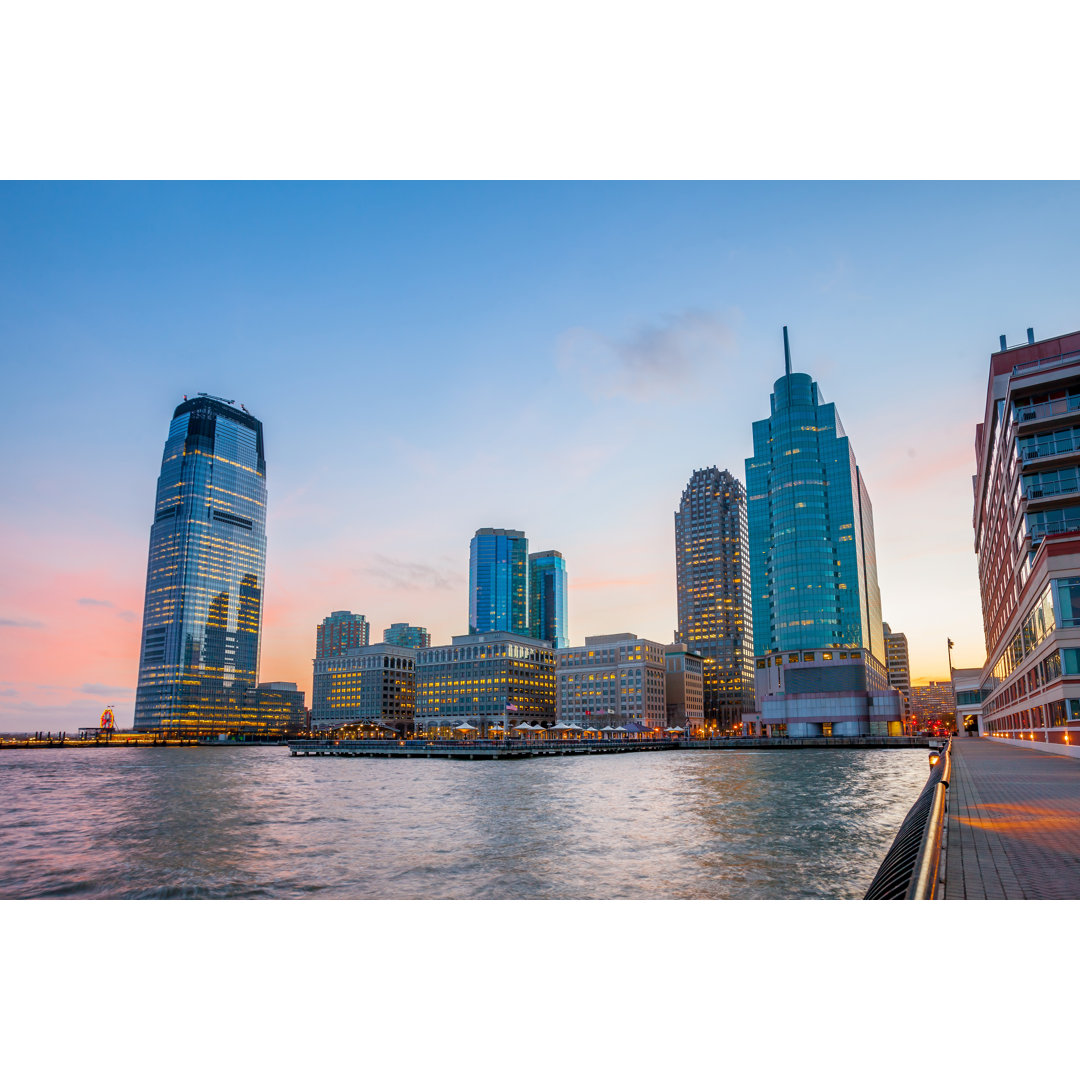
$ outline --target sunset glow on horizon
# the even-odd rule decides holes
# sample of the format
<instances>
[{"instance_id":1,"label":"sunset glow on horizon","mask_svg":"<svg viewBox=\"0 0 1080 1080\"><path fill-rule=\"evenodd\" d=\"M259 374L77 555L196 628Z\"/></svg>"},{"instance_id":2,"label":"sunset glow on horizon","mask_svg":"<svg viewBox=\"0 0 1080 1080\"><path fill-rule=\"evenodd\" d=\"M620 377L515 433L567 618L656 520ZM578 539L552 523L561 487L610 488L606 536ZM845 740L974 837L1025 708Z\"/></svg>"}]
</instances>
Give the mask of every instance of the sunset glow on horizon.
<instances>
[{"instance_id":1,"label":"sunset glow on horizon","mask_svg":"<svg viewBox=\"0 0 1080 1080\"><path fill-rule=\"evenodd\" d=\"M568 567L570 640L623 631L670 643L676 624L673 514L693 469L717 465L744 480L753 422L768 415L771 386L783 373L782 324L790 327L793 369L810 373L844 421L873 502L883 619L909 638L913 682L948 679L947 637L956 667L981 667L984 647L971 521L975 426L983 416L989 358L1003 332L1014 345L1032 325L1038 339L1080 329L1071 249L1080 229L1078 184L707 184L5 184L0 219L4 252L0 337L10 404L0 436L4 452L0 624L0 730L75 730L114 705L119 728L131 727L154 491L170 417L184 396L204 391L242 402L264 424L268 483L267 555L260 680L294 681L310 695L316 625L334 609L365 614L375 643L393 621L428 627L435 645L467 632L469 540L480 526L523 530L531 551L559 549Z\"/></svg>"}]
</instances>

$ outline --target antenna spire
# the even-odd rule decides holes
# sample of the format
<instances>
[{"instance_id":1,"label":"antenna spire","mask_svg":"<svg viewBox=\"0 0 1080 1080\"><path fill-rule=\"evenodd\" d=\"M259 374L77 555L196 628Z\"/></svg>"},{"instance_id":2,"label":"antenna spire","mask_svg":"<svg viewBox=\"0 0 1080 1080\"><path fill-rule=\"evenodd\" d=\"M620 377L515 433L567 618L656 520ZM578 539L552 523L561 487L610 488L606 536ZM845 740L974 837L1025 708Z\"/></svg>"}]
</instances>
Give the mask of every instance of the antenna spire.
<instances>
[{"instance_id":1,"label":"antenna spire","mask_svg":"<svg viewBox=\"0 0 1080 1080\"><path fill-rule=\"evenodd\" d=\"M788 332L788 328L785 324L783 328L784 349L785 359L785 372L788 377L792 374L791 367L791 362Z\"/></svg>"}]
</instances>

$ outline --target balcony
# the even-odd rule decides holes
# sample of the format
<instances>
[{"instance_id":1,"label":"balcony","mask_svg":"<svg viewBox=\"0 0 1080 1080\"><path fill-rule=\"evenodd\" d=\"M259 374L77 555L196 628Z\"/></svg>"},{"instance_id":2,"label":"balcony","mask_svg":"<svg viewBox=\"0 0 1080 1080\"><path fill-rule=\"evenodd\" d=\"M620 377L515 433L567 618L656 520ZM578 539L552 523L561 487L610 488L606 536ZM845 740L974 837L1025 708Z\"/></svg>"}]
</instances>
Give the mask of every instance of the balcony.
<instances>
[{"instance_id":1,"label":"balcony","mask_svg":"<svg viewBox=\"0 0 1080 1080\"><path fill-rule=\"evenodd\" d=\"M1062 521L1048 522L1039 525L1031 524L1030 529L1030 537L1033 546L1047 536L1076 532L1080 532L1080 514L1072 516L1065 516Z\"/></svg>"}]
</instances>

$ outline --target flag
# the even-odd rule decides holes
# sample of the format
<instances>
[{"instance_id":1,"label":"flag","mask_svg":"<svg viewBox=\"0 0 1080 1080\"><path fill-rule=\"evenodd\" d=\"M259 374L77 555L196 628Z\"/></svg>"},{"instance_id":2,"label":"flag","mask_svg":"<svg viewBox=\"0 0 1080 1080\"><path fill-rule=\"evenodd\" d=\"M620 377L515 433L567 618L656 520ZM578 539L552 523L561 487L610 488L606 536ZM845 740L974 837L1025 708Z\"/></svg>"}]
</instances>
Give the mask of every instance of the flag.
<instances>
[{"instance_id":1,"label":"flag","mask_svg":"<svg viewBox=\"0 0 1080 1080\"><path fill-rule=\"evenodd\" d=\"M954 643L951 639L947 639L947 643L948 647L950 650L954 647Z\"/></svg>"}]
</instances>

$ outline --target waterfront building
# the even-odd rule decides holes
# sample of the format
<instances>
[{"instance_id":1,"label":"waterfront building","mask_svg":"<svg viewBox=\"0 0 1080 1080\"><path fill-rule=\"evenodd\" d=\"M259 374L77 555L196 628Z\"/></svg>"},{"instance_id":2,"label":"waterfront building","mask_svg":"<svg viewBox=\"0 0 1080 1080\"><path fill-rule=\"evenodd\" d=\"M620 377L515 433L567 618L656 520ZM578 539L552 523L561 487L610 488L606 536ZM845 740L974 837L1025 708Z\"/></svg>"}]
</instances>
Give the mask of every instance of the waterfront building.
<instances>
[{"instance_id":1,"label":"waterfront building","mask_svg":"<svg viewBox=\"0 0 1080 1080\"><path fill-rule=\"evenodd\" d=\"M454 636L450 644L419 650L416 659L416 724L424 729L455 728L466 724L476 729L477 735L487 735L494 726L506 731L523 722L548 726L555 721L555 652L546 643L523 634L496 631L482 634Z\"/></svg>"},{"instance_id":2,"label":"waterfront building","mask_svg":"<svg viewBox=\"0 0 1080 1080\"><path fill-rule=\"evenodd\" d=\"M911 719L918 730L923 731L934 725L950 727L956 714L956 703L952 681L931 681L926 685L916 685L909 688L909 698Z\"/></svg>"},{"instance_id":3,"label":"waterfront building","mask_svg":"<svg viewBox=\"0 0 1080 1080\"><path fill-rule=\"evenodd\" d=\"M416 649L382 643L351 648L313 661L312 728L335 728L349 724L365 724L396 728L403 733L413 724L416 704Z\"/></svg>"},{"instance_id":4,"label":"waterfront building","mask_svg":"<svg viewBox=\"0 0 1080 1080\"><path fill-rule=\"evenodd\" d=\"M973 519L987 656L981 687L983 730L991 735L1046 743L1066 753L1080 741L1080 331L1037 342L1029 329L1027 343L1010 348L1002 336L1000 350L991 355L983 422L976 427L976 466Z\"/></svg>"},{"instance_id":5,"label":"waterfront building","mask_svg":"<svg viewBox=\"0 0 1080 1080\"><path fill-rule=\"evenodd\" d=\"M309 727L304 691L299 689L295 682L270 682L260 682L257 686L246 691L247 704L253 712L255 721L261 734L287 736L298 735Z\"/></svg>"},{"instance_id":6,"label":"waterfront building","mask_svg":"<svg viewBox=\"0 0 1080 1080\"><path fill-rule=\"evenodd\" d=\"M665 648L665 680L666 714L668 726L698 731L705 726L704 702L704 657L690 649L685 643L677 642Z\"/></svg>"},{"instance_id":7,"label":"waterfront building","mask_svg":"<svg viewBox=\"0 0 1080 1080\"><path fill-rule=\"evenodd\" d=\"M745 487L730 472L713 467L693 471L675 514L675 540L678 623L677 640L686 644L704 660L704 716L711 725L727 729L739 724L742 714L754 709L754 651L748 547L749 543Z\"/></svg>"},{"instance_id":8,"label":"waterfront building","mask_svg":"<svg viewBox=\"0 0 1080 1080\"><path fill-rule=\"evenodd\" d=\"M369 624L364 615L356 615L349 611L333 611L316 629L316 660L344 654L349 651L369 644Z\"/></svg>"},{"instance_id":9,"label":"waterfront building","mask_svg":"<svg viewBox=\"0 0 1080 1080\"><path fill-rule=\"evenodd\" d=\"M151 530L134 721L134 729L207 734L256 730L258 724L245 703L244 692L257 684L266 550L266 473L262 423L233 402L203 394L181 403L174 411L164 449Z\"/></svg>"},{"instance_id":10,"label":"waterfront building","mask_svg":"<svg viewBox=\"0 0 1080 1080\"><path fill-rule=\"evenodd\" d=\"M565 560L560 552L552 550L528 555L529 579L529 634L534 638L548 641L557 649L569 646L567 623L567 598L568 586Z\"/></svg>"},{"instance_id":11,"label":"waterfront building","mask_svg":"<svg viewBox=\"0 0 1080 1080\"><path fill-rule=\"evenodd\" d=\"M910 673L908 642L905 634L892 631L888 623L883 623L886 663L889 685L900 692L904 699L906 717L909 705Z\"/></svg>"},{"instance_id":12,"label":"waterfront building","mask_svg":"<svg viewBox=\"0 0 1080 1080\"><path fill-rule=\"evenodd\" d=\"M427 628L415 626L405 623L395 623L384 631L383 643L418 649L430 646L431 642L431 636Z\"/></svg>"},{"instance_id":13,"label":"waterfront building","mask_svg":"<svg viewBox=\"0 0 1080 1080\"><path fill-rule=\"evenodd\" d=\"M569 647L556 651L557 713L560 722L577 724L583 727L623 726L630 720L649 728L664 728L667 720L665 646L629 633L586 637L584 646Z\"/></svg>"},{"instance_id":14,"label":"waterfront building","mask_svg":"<svg viewBox=\"0 0 1080 1080\"><path fill-rule=\"evenodd\" d=\"M811 375L792 372L787 331L784 327L785 375L774 384L770 416L753 424L754 456L747 460L747 493L757 712L771 730L785 725L788 736L847 735L901 732L903 703L887 677L871 503L864 480L834 404L825 402Z\"/></svg>"},{"instance_id":15,"label":"waterfront building","mask_svg":"<svg viewBox=\"0 0 1080 1080\"><path fill-rule=\"evenodd\" d=\"M981 720L983 696L981 688L983 668L953 668L951 677L953 693L956 708L954 722L957 733L971 732L982 734Z\"/></svg>"},{"instance_id":16,"label":"waterfront building","mask_svg":"<svg viewBox=\"0 0 1080 1080\"><path fill-rule=\"evenodd\" d=\"M474 634L501 631L524 635L528 634L528 542L523 532L503 529L482 528L477 530L470 544L470 566L469 633Z\"/></svg>"}]
</instances>

